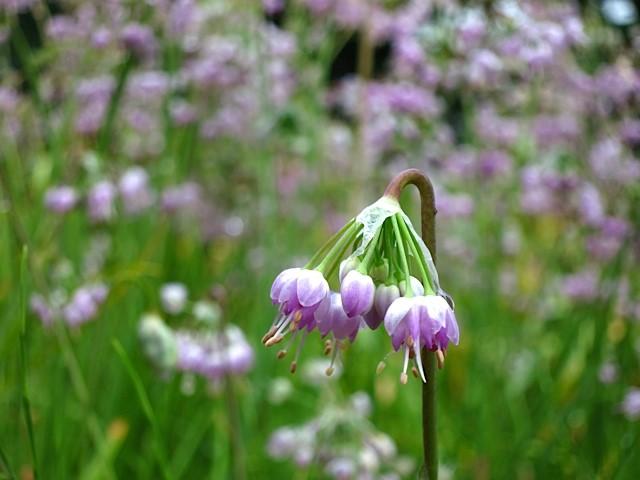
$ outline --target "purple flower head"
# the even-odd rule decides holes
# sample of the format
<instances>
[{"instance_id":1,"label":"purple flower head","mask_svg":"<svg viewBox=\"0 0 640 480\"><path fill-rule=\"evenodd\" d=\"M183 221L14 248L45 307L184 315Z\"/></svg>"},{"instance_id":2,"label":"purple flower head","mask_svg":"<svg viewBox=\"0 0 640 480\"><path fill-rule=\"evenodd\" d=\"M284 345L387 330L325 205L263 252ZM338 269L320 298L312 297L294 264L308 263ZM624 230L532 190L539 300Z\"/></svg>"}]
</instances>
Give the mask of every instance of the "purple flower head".
<instances>
[{"instance_id":1,"label":"purple flower head","mask_svg":"<svg viewBox=\"0 0 640 480\"><path fill-rule=\"evenodd\" d=\"M47 23L46 28L47 35L52 39L58 41L77 39L81 38L83 33L84 33L74 18L66 15L56 15L51 17Z\"/></svg>"},{"instance_id":2,"label":"purple flower head","mask_svg":"<svg viewBox=\"0 0 640 480\"><path fill-rule=\"evenodd\" d=\"M614 217L607 217L602 220L600 227L602 235L618 239L624 239L627 235L631 228L629 224L626 220L620 218Z\"/></svg>"},{"instance_id":3,"label":"purple flower head","mask_svg":"<svg viewBox=\"0 0 640 480\"><path fill-rule=\"evenodd\" d=\"M171 4L167 17L167 23L166 27L169 35L174 38L178 38L189 32L198 12L196 2L193 0L177 0Z\"/></svg>"},{"instance_id":4,"label":"purple flower head","mask_svg":"<svg viewBox=\"0 0 640 480\"><path fill-rule=\"evenodd\" d=\"M486 178L492 178L498 176L507 174L511 171L512 163L511 157L505 152L498 150L491 150L481 153L478 158L479 165L479 173Z\"/></svg>"},{"instance_id":5,"label":"purple flower head","mask_svg":"<svg viewBox=\"0 0 640 480\"><path fill-rule=\"evenodd\" d=\"M597 273L591 270L584 270L584 271L574 274L566 276L562 285L562 290L564 294L572 300L577 301L589 301L594 299L598 296L599 292L598 278Z\"/></svg>"},{"instance_id":6,"label":"purple flower head","mask_svg":"<svg viewBox=\"0 0 640 480\"><path fill-rule=\"evenodd\" d=\"M51 325L53 321L53 312L49 304L43 296L39 294L33 294L30 299L29 306L30 304L30 309L41 321L44 326L47 327Z\"/></svg>"},{"instance_id":7,"label":"purple flower head","mask_svg":"<svg viewBox=\"0 0 640 480\"><path fill-rule=\"evenodd\" d=\"M640 388L634 388L629 389L623 401L620 406L623 413L627 419L632 421L640 419Z\"/></svg>"},{"instance_id":8,"label":"purple flower head","mask_svg":"<svg viewBox=\"0 0 640 480\"><path fill-rule=\"evenodd\" d=\"M91 34L91 40L93 47L98 48L104 48L108 46L112 39L112 32L108 28L104 27L99 27Z\"/></svg>"},{"instance_id":9,"label":"purple flower head","mask_svg":"<svg viewBox=\"0 0 640 480\"><path fill-rule=\"evenodd\" d=\"M196 121L198 117L197 109L190 103L186 101L180 100L175 100L170 103L169 110L172 119L177 125L182 126L190 124Z\"/></svg>"},{"instance_id":10,"label":"purple flower head","mask_svg":"<svg viewBox=\"0 0 640 480\"><path fill-rule=\"evenodd\" d=\"M148 208L153 202L153 195L149 188L148 181L148 174L142 167L132 167L125 172L120 179L118 187L124 204L125 211L130 214L136 214Z\"/></svg>"},{"instance_id":11,"label":"purple flower head","mask_svg":"<svg viewBox=\"0 0 640 480\"><path fill-rule=\"evenodd\" d=\"M309 331L315 327L315 319L314 314L322 302L329 294L329 286L321 271L297 268L291 268L280 273L276 278L272 286L270 295L272 302L279 307L280 314L267 334L263 337L263 343L268 346L276 344L283 338L283 334L289 325L293 326L292 330L299 330L305 328Z\"/></svg>"},{"instance_id":12,"label":"purple flower head","mask_svg":"<svg viewBox=\"0 0 640 480\"><path fill-rule=\"evenodd\" d=\"M91 320L96 316L100 305L105 300L107 292L106 286L99 284L100 285L85 286L77 289L71 299L63 309L63 316L68 325L73 326L78 326Z\"/></svg>"},{"instance_id":13,"label":"purple flower head","mask_svg":"<svg viewBox=\"0 0 640 480\"><path fill-rule=\"evenodd\" d=\"M349 317L345 312L341 295L336 292L331 292L321 304L316 312L317 327L322 336L332 333L336 339L340 340L347 338L354 339L359 329L362 319L360 316Z\"/></svg>"},{"instance_id":14,"label":"purple flower head","mask_svg":"<svg viewBox=\"0 0 640 480\"><path fill-rule=\"evenodd\" d=\"M337 457L329 461L325 468L325 472L332 478L338 480L347 480L353 478L354 474L358 471L358 467L353 459Z\"/></svg>"},{"instance_id":15,"label":"purple flower head","mask_svg":"<svg viewBox=\"0 0 640 480\"><path fill-rule=\"evenodd\" d=\"M168 188L162 193L161 204L163 210L168 213L176 213L181 210L195 210L201 200L201 190L199 184L192 182L187 182L185 183L176 185L170 188Z\"/></svg>"},{"instance_id":16,"label":"purple flower head","mask_svg":"<svg viewBox=\"0 0 640 480\"><path fill-rule=\"evenodd\" d=\"M314 14L323 14L328 12L332 7L334 3L334 0L304 0L306 7Z\"/></svg>"},{"instance_id":17,"label":"purple flower head","mask_svg":"<svg viewBox=\"0 0 640 480\"><path fill-rule=\"evenodd\" d=\"M61 186L57 187L51 188L45 193L45 205L50 211L61 214L67 213L74 208L78 200L78 196L75 190L69 186Z\"/></svg>"},{"instance_id":18,"label":"purple flower head","mask_svg":"<svg viewBox=\"0 0 640 480\"><path fill-rule=\"evenodd\" d=\"M177 369L199 374L213 381L219 380L226 374L243 374L252 367L254 357L252 348L247 342L242 330L233 325L228 325L224 331L213 333L204 333L188 331L180 331L176 333L177 357Z\"/></svg>"},{"instance_id":19,"label":"purple flower head","mask_svg":"<svg viewBox=\"0 0 640 480\"><path fill-rule=\"evenodd\" d=\"M115 186L110 182L105 180L97 183L91 188L87 196L87 206L89 215L92 221L97 222L102 222L107 221L112 218L114 212L113 203L117 192Z\"/></svg>"},{"instance_id":20,"label":"purple flower head","mask_svg":"<svg viewBox=\"0 0 640 480\"><path fill-rule=\"evenodd\" d=\"M487 29L486 21L483 15L478 10L470 10L466 16L460 23L457 28L457 38L460 43L461 50L467 51L479 45L486 33Z\"/></svg>"},{"instance_id":21,"label":"purple flower head","mask_svg":"<svg viewBox=\"0 0 640 480\"><path fill-rule=\"evenodd\" d=\"M348 317L356 317L365 314L372 308L374 300L375 288L373 280L370 276L361 273L357 270L351 270L345 277L341 284L341 288L340 292L342 299L344 310Z\"/></svg>"},{"instance_id":22,"label":"purple flower head","mask_svg":"<svg viewBox=\"0 0 640 480\"><path fill-rule=\"evenodd\" d=\"M135 56L142 60L146 60L153 56L157 48L157 42L153 32L151 29L143 25L136 23L130 23L125 26L121 32L120 37L121 41L125 48L131 52Z\"/></svg>"},{"instance_id":23,"label":"purple flower head","mask_svg":"<svg viewBox=\"0 0 640 480\"><path fill-rule=\"evenodd\" d=\"M96 303L101 304L105 301L107 297L109 292L109 288L106 284L102 283L98 283L88 286L87 288L92 298Z\"/></svg>"},{"instance_id":24,"label":"purple flower head","mask_svg":"<svg viewBox=\"0 0 640 480\"><path fill-rule=\"evenodd\" d=\"M262 5L264 10L266 14L271 15L276 14L280 12L284 9L285 5L285 0L262 0Z\"/></svg>"},{"instance_id":25,"label":"purple flower head","mask_svg":"<svg viewBox=\"0 0 640 480\"><path fill-rule=\"evenodd\" d=\"M5 10L9 14L16 14L24 11L32 7L36 2L36 0L2 0L0 3L0 11Z\"/></svg>"},{"instance_id":26,"label":"purple flower head","mask_svg":"<svg viewBox=\"0 0 640 480\"><path fill-rule=\"evenodd\" d=\"M619 131L620 136L625 143L632 146L640 146L640 120L630 119L626 119L621 125Z\"/></svg>"},{"instance_id":27,"label":"purple flower head","mask_svg":"<svg viewBox=\"0 0 640 480\"><path fill-rule=\"evenodd\" d=\"M226 355L227 369L230 373L237 374L241 374L245 373L253 366L254 356L253 350L247 341L242 331L234 325L228 325L224 334L227 337L223 339L227 343L226 348Z\"/></svg>"},{"instance_id":28,"label":"purple flower head","mask_svg":"<svg viewBox=\"0 0 640 480\"><path fill-rule=\"evenodd\" d=\"M282 427L272 433L267 444L267 452L272 458L281 459L293 454L297 450L298 444L298 435L296 431L289 427Z\"/></svg>"},{"instance_id":29,"label":"purple flower head","mask_svg":"<svg viewBox=\"0 0 640 480\"><path fill-rule=\"evenodd\" d=\"M423 380L427 382L422 369L421 350L423 346L432 351L440 351L439 358L440 363L450 342L457 345L459 341L459 331L454 312L443 297L435 295L407 297L401 297L394 301L387 311L384 321L385 327L392 340L393 348L397 351L403 345L405 358L401 382L406 384L407 378L406 372L411 352L413 352L418 370Z\"/></svg>"},{"instance_id":30,"label":"purple flower head","mask_svg":"<svg viewBox=\"0 0 640 480\"><path fill-rule=\"evenodd\" d=\"M412 36L401 36L394 41L394 54L398 69L410 71L413 68L417 68L423 65L425 60L424 51L417 39Z\"/></svg>"},{"instance_id":31,"label":"purple flower head","mask_svg":"<svg viewBox=\"0 0 640 480\"><path fill-rule=\"evenodd\" d=\"M333 7L333 15L336 21L339 25L350 29L354 29L361 25L364 18L366 18L368 11L368 5L360 0L338 0Z\"/></svg>"},{"instance_id":32,"label":"purple flower head","mask_svg":"<svg viewBox=\"0 0 640 480\"><path fill-rule=\"evenodd\" d=\"M591 184L587 184L579 191L579 212L585 224L593 226L599 224L603 219L605 214L604 207L601 196L597 188Z\"/></svg>"},{"instance_id":33,"label":"purple flower head","mask_svg":"<svg viewBox=\"0 0 640 480\"><path fill-rule=\"evenodd\" d=\"M618 368L615 363L611 362L604 362L600 367L598 373L598 377L600 381L604 384L610 384L614 382L618 377Z\"/></svg>"},{"instance_id":34,"label":"purple flower head","mask_svg":"<svg viewBox=\"0 0 640 480\"><path fill-rule=\"evenodd\" d=\"M474 202L471 196L463 193L459 194L451 194L443 192L437 196L437 212L444 218L466 218L472 215L474 211Z\"/></svg>"}]
</instances>

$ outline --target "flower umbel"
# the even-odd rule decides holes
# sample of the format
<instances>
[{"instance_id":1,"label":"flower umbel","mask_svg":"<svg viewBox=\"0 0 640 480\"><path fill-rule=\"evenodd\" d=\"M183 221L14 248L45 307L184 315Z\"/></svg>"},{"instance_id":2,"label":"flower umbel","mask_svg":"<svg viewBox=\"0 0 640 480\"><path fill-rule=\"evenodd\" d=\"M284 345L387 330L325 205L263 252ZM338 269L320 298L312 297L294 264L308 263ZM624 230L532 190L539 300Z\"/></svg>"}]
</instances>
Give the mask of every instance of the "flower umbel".
<instances>
[{"instance_id":1,"label":"flower umbel","mask_svg":"<svg viewBox=\"0 0 640 480\"><path fill-rule=\"evenodd\" d=\"M338 352L347 340L353 342L360 328L366 325L373 331L384 321L386 331L390 335L393 348L404 352L404 367L400 381L406 384L409 359L415 359L414 375L427 382L421 360L422 348L436 352L439 367L443 366L445 354L449 343L458 344L459 332L453 308L447 301L448 296L440 287L437 273L430 251L417 233L395 198L384 196L350 221L325 244L303 268L289 268L280 273L273 283L270 294L273 304L278 307L279 314L262 341L267 347L281 342L287 333L291 333L290 344L278 352L278 358L284 358L291 344L299 339L290 372L295 372L300 351L308 334L316 328L322 337L326 337L325 354L332 354L331 366L326 371L330 376Z\"/></svg>"}]
</instances>

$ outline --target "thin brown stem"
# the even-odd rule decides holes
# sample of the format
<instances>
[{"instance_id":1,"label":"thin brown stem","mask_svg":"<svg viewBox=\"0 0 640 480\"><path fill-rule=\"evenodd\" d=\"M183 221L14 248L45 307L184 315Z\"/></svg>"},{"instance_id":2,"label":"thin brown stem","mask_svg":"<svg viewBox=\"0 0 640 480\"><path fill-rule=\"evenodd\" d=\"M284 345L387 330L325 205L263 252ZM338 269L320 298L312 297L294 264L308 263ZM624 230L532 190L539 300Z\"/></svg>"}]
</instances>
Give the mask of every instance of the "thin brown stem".
<instances>
[{"instance_id":1,"label":"thin brown stem","mask_svg":"<svg viewBox=\"0 0 640 480\"><path fill-rule=\"evenodd\" d=\"M436 363L435 354L424 348L421 353L423 367L427 380L422 389L422 417L424 465L421 474L421 478L427 480L437 480L438 470L436 417L435 367ZM434 263L436 262L435 216L437 211L435 205L435 197L432 184L428 177L416 169L408 169L398 174L387 186L384 195L398 200L404 187L411 184L418 188L421 199L421 235L432 256Z\"/></svg>"}]
</instances>

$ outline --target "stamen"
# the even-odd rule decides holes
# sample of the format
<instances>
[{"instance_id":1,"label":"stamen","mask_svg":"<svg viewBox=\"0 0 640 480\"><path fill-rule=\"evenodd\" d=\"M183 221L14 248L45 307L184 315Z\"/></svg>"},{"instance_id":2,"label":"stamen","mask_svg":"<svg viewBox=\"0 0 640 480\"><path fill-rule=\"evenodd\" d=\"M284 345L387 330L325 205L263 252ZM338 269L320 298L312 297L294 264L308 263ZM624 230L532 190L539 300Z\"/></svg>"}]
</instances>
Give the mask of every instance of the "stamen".
<instances>
[{"instance_id":1,"label":"stamen","mask_svg":"<svg viewBox=\"0 0 640 480\"><path fill-rule=\"evenodd\" d=\"M295 312L293 316L293 325L297 326L300 322L302 318L302 312L299 310Z\"/></svg>"},{"instance_id":2,"label":"stamen","mask_svg":"<svg viewBox=\"0 0 640 480\"><path fill-rule=\"evenodd\" d=\"M406 345L404 348L404 364L402 373L400 377L400 381L402 384L406 384L408 380L407 372L409 357L409 349Z\"/></svg>"},{"instance_id":3,"label":"stamen","mask_svg":"<svg viewBox=\"0 0 640 480\"><path fill-rule=\"evenodd\" d=\"M329 356L327 355L331 354L333 348L332 341L331 339L327 339L325 342L324 350L323 352L324 356Z\"/></svg>"},{"instance_id":4,"label":"stamen","mask_svg":"<svg viewBox=\"0 0 640 480\"><path fill-rule=\"evenodd\" d=\"M297 363L295 359L290 365L290 372L291 374L295 374L297 367Z\"/></svg>"},{"instance_id":5,"label":"stamen","mask_svg":"<svg viewBox=\"0 0 640 480\"><path fill-rule=\"evenodd\" d=\"M427 382L425 374L423 368L421 356L421 349L419 339L418 337L414 350L416 358L415 362L416 362L420 375L424 383L426 383Z\"/></svg>"},{"instance_id":6,"label":"stamen","mask_svg":"<svg viewBox=\"0 0 640 480\"><path fill-rule=\"evenodd\" d=\"M384 361L380 361L377 366L376 370L376 374L378 375L382 373L382 371L386 368L386 364Z\"/></svg>"},{"instance_id":7,"label":"stamen","mask_svg":"<svg viewBox=\"0 0 640 480\"><path fill-rule=\"evenodd\" d=\"M304 332L301 339L296 348L296 351L295 356L290 368L291 372L291 373L295 373L297 362L298 359L303 346L305 341L308 334L308 332Z\"/></svg>"},{"instance_id":8,"label":"stamen","mask_svg":"<svg viewBox=\"0 0 640 480\"><path fill-rule=\"evenodd\" d=\"M408 347L412 347L414 343L412 336L408 336L406 340L406 344Z\"/></svg>"},{"instance_id":9,"label":"stamen","mask_svg":"<svg viewBox=\"0 0 640 480\"><path fill-rule=\"evenodd\" d=\"M278 352L277 357L279 359L281 359L285 357L289 350L291 346L294 342L297 337L298 332L296 330L291 336L285 347Z\"/></svg>"},{"instance_id":10,"label":"stamen","mask_svg":"<svg viewBox=\"0 0 640 480\"><path fill-rule=\"evenodd\" d=\"M335 369L334 368L334 364L339 350L340 344L339 340L334 340L333 350L330 366L326 369L325 374L330 377L333 373Z\"/></svg>"},{"instance_id":11,"label":"stamen","mask_svg":"<svg viewBox=\"0 0 640 480\"><path fill-rule=\"evenodd\" d=\"M441 370L444 366L445 357L443 353L443 351L438 349L435 353L439 370L440 368Z\"/></svg>"},{"instance_id":12,"label":"stamen","mask_svg":"<svg viewBox=\"0 0 640 480\"><path fill-rule=\"evenodd\" d=\"M273 335L277 329L276 323L274 321L274 323L270 328L265 334L262 338L262 343L265 344Z\"/></svg>"},{"instance_id":13,"label":"stamen","mask_svg":"<svg viewBox=\"0 0 640 480\"><path fill-rule=\"evenodd\" d=\"M288 316L282 321L277 330L273 336L275 337L277 336L282 337L285 330L292 320L292 316ZM270 346L268 342L264 344L267 346ZM271 343L274 344L279 342L274 342L276 343Z\"/></svg>"},{"instance_id":14,"label":"stamen","mask_svg":"<svg viewBox=\"0 0 640 480\"><path fill-rule=\"evenodd\" d=\"M284 337L281 335L275 334L277 335L275 335L265 342L265 346L268 347L269 347L276 344L280 342Z\"/></svg>"},{"instance_id":15,"label":"stamen","mask_svg":"<svg viewBox=\"0 0 640 480\"><path fill-rule=\"evenodd\" d=\"M417 378L419 377L419 374L417 369L416 366L412 366L412 370L411 370L414 377Z\"/></svg>"}]
</instances>

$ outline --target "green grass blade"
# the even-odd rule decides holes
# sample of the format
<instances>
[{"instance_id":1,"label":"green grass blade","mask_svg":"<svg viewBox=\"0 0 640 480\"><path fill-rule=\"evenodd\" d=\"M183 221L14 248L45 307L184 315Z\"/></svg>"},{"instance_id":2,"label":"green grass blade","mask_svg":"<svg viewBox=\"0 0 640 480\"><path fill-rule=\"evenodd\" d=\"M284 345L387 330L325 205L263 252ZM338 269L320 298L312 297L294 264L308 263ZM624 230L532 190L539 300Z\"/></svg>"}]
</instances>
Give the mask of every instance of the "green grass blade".
<instances>
[{"instance_id":1,"label":"green grass blade","mask_svg":"<svg viewBox=\"0 0 640 480\"><path fill-rule=\"evenodd\" d=\"M15 480L15 475L11 467L7 457L1 447L0 448L0 461L2 465L3 473L2 471L3 478L7 478L11 480Z\"/></svg>"},{"instance_id":2,"label":"green grass blade","mask_svg":"<svg viewBox=\"0 0 640 480\"><path fill-rule=\"evenodd\" d=\"M141 379L124 349L121 344L117 339L113 339L112 342L113 347L124 366L135 388L139 401L144 413L152 427L155 443L154 450L156 457L164 478L168 480L174 478L171 474L167 463L167 459L162 446L162 438L154 411Z\"/></svg>"},{"instance_id":3,"label":"green grass blade","mask_svg":"<svg viewBox=\"0 0 640 480\"><path fill-rule=\"evenodd\" d=\"M32 417L26 379L27 375L26 348L26 265L28 253L28 249L25 244L22 251L20 269L20 308L19 312L21 325L20 332L20 369L19 373L20 377L22 408L28 434L33 466L33 477L37 480L38 476L38 466Z\"/></svg>"}]
</instances>

